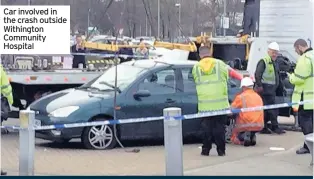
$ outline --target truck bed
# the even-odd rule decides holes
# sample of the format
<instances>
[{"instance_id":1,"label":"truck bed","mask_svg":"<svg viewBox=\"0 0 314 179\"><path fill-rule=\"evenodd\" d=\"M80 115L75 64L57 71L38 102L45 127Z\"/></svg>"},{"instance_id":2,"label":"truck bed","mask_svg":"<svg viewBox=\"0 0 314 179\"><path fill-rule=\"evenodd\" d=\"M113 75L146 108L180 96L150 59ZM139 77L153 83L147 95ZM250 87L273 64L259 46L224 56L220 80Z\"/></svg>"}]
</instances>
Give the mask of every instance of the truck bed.
<instances>
[{"instance_id":1,"label":"truck bed","mask_svg":"<svg viewBox=\"0 0 314 179\"><path fill-rule=\"evenodd\" d=\"M10 78L11 82L12 83L16 83L26 85L39 85L44 84L48 85L61 84L83 84L95 78L103 73L103 71L94 71L88 72L90 71L74 70L65 70L43 71L37 71L37 72L30 70L19 70L17 71L7 71L8 77Z\"/></svg>"}]
</instances>

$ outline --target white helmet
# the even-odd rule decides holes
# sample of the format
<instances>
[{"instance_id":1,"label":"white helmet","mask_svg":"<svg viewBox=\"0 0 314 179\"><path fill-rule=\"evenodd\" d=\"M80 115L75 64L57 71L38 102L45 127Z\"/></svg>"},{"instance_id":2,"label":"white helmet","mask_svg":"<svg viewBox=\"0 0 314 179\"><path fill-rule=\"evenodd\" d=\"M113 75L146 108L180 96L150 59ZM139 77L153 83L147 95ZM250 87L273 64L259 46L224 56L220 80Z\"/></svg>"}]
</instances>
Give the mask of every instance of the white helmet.
<instances>
[{"instance_id":1,"label":"white helmet","mask_svg":"<svg viewBox=\"0 0 314 179\"><path fill-rule=\"evenodd\" d=\"M244 87L253 87L254 84L252 79L249 77L244 77L241 81L241 88Z\"/></svg>"},{"instance_id":2,"label":"white helmet","mask_svg":"<svg viewBox=\"0 0 314 179\"><path fill-rule=\"evenodd\" d=\"M272 50L280 51L279 44L277 42L273 42L269 44L268 48Z\"/></svg>"}]
</instances>

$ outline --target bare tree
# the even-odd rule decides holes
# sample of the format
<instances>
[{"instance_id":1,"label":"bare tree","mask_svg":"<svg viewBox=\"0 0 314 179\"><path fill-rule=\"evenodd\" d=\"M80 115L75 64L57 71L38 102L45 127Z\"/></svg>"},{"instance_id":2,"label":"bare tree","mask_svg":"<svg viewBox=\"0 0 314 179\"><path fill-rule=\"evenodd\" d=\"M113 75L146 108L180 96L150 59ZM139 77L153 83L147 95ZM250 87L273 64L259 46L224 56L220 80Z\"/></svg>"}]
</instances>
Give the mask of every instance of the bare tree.
<instances>
[{"instance_id":1,"label":"bare tree","mask_svg":"<svg viewBox=\"0 0 314 179\"><path fill-rule=\"evenodd\" d=\"M41 5L71 5L71 30L87 30L88 22L88 15L90 21L89 25L97 28L103 33L111 32L114 36L118 28L125 28L125 35L133 36L141 35L145 31L150 31L146 28L152 27L152 32L157 32L157 0L145 0L149 10L149 17L147 17L145 10L144 5L142 0L114 0L107 13L104 12L110 0L31 0L32 4ZM179 29L178 24L179 12L175 4L181 2L181 21L182 35L190 36L191 35L200 35L201 31L211 32L215 32L218 26L217 22L223 11L223 7L222 0L161 0L161 32L162 38L167 38L171 39L175 36ZM227 9L230 20L230 27L233 28L236 23L236 19L237 13L243 12L243 5L240 0L227 0ZM2 0L2 5L23 5L27 4L27 0ZM146 25L146 19L148 19L147 26ZM91 12L87 12L89 8Z\"/></svg>"}]
</instances>

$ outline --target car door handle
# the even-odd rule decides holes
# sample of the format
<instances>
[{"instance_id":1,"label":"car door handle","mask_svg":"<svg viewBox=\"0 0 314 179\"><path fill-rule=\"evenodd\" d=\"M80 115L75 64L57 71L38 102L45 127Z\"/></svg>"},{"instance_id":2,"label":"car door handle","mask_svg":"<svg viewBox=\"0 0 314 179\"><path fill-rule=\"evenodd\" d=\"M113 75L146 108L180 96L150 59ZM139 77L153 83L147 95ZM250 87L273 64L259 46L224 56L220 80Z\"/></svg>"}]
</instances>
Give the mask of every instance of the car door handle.
<instances>
[{"instance_id":1,"label":"car door handle","mask_svg":"<svg viewBox=\"0 0 314 179\"><path fill-rule=\"evenodd\" d=\"M166 102L167 103L175 103L176 101L171 99L167 99Z\"/></svg>"}]
</instances>

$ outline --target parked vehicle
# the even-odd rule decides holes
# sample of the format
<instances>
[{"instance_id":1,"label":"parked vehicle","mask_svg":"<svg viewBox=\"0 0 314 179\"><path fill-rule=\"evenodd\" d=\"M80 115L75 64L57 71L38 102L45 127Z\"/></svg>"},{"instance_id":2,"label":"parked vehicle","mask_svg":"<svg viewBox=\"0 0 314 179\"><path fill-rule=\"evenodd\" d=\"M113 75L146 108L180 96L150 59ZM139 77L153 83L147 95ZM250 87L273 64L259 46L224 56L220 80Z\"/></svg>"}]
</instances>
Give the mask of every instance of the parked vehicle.
<instances>
[{"instance_id":1,"label":"parked vehicle","mask_svg":"<svg viewBox=\"0 0 314 179\"><path fill-rule=\"evenodd\" d=\"M164 59L158 60L148 60L132 61L117 65L118 74L116 91L118 90L116 111L117 119L152 117L162 116L163 109L169 107L178 107L182 108L182 114L192 114L197 113L197 98L195 84L192 75L192 71L195 61L189 61L173 60L168 62ZM36 117L36 124L41 125L46 125L67 124L93 121L112 120L114 111L113 105L114 101L115 84L115 68L111 67L100 76L80 87L61 91L43 97L30 105L30 109L35 111ZM98 126L81 128L61 129L36 131L36 137L39 138L59 142L67 142L74 138L80 138L85 147L89 149L113 149L117 144L113 126L104 126ZM117 132L118 139L124 140L145 139L159 139L163 138L163 120L159 121L117 125ZM200 119L183 120L183 137L194 136L199 138L200 124ZM240 81L231 78L228 83L229 89L229 100L232 101L235 95L240 89Z\"/></svg>"}]
</instances>

